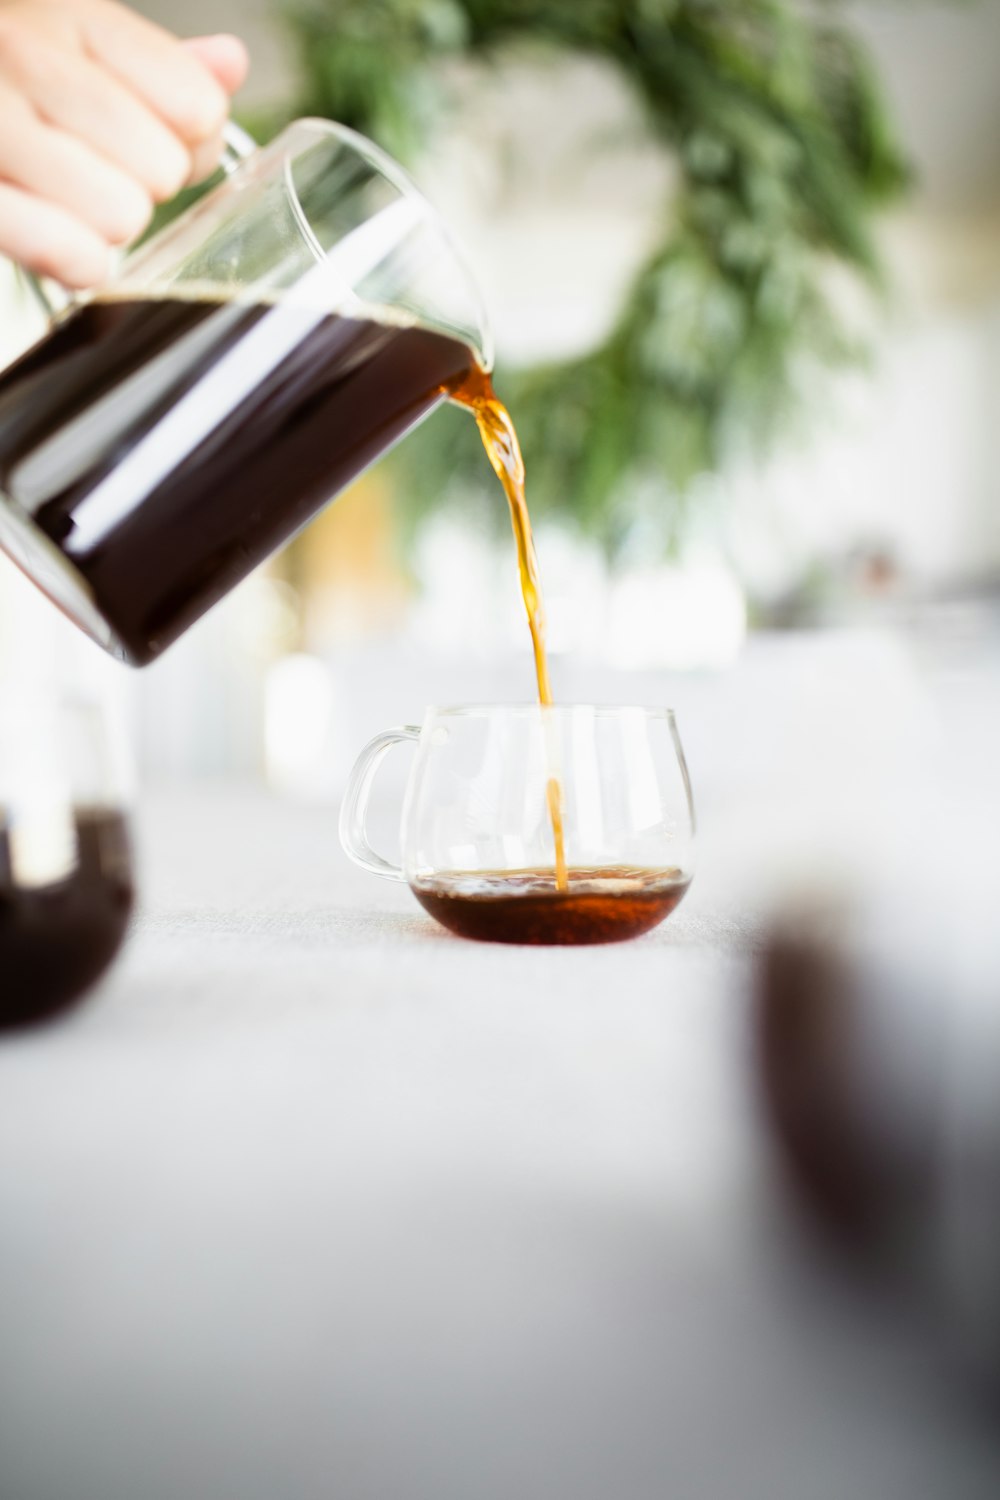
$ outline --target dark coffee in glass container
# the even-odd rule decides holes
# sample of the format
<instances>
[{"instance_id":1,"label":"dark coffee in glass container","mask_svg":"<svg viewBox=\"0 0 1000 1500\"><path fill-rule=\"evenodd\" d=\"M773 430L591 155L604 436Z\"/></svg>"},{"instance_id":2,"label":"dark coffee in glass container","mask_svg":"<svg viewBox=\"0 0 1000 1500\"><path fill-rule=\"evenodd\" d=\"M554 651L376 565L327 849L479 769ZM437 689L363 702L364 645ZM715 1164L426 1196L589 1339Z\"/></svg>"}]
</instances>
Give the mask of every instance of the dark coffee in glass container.
<instances>
[{"instance_id":1,"label":"dark coffee in glass container","mask_svg":"<svg viewBox=\"0 0 1000 1500\"><path fill-rule=\"evenodd\" d=\"M13 820L0 809L0 1029L22 1026L52 1017L81 996L106 970L124 940L134 899L131 850L126 818L120 810L79 807L44 816L42 822Z\"/></svg>"},{"instance_id":2,"label":"dark coffee in glass container","mask_svg":"<svg viewBox=\"0 0 1000 1500\"><path fill-rule=\"evenodd\" d=\"M549 946L595 944L628 940L650 931L674 911L687 891L690 880L675 868L652 869L629 866L590 868L569 866L560 877L556 870L449 872L411 885L414 894L428 913L456 935L483 941Z\"/></svg>"},{"instance_id":3,"label":"dark coffee in glass container","mask_svg":"<svg viewBox=\"0 0 1000 1500\"><path fill-rule=\"evenodd\" d=\"M467 376L475 358L462 342L414 325L331 314L287 302L226 299L207 293L151 298L100 296L74 311L0 378L0 486L29 546L41 542L61 580L80 601L80 613L106 624L113 653L135 665L147 664L303 525L337 492Z\"/></svg>"},{"instance_id":4,"label":"dark coffee in glass container","mask_svg":"<svg viewBox=\"0 0 1000 1500\"><path fill-rule=\"evenodd\" d=\"M42 545L60 576L52 595L63 604L67 585L78 603L77 614L123 661L148 664L442 399L450 398L471 411L509 503L540 702L552 703L541 587L524 487L524 467L514 426L472 350L459 340L413 323L324 312L289 300L249 301L188 287L187 294L140 298L103 294L72 312L0 379L0 485L33 553ZM567 890L561 787L555 766L547 788L559 887Z\"/></svg>"}]
</instances>

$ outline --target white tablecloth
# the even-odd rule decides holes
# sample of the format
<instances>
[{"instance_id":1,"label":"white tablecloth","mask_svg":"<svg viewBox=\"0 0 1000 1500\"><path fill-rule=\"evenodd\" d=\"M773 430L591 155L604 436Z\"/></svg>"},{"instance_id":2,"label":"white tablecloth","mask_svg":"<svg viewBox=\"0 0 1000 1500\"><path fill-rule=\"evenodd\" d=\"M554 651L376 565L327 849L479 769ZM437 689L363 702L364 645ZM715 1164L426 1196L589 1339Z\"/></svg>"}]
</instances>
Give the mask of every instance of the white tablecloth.
<instances>
[{"instance_id":1,"label":"white tablecloth","mask_svg":"<svg viewBox=\"0 0 1000 1500\"><path fill-rule=\"evenodd\" d=\"M998 1494L1000 1457L909 1324L804 1248L790 1224L757 1115L750 982L756 926L731 914L707 876L663 929L623 948L543 951L464 944L434 927L405 889L368 879L345 864L325 813L242 793L205 791L146 802L140 822L145 892L142 914L120 967L85 1007L50 1029L0 1041L0 1498L7 1500L508 1500L514 1496L695 1500L843 1500L843 1496L976 1500Z\"/></svg>"}]
</instances>

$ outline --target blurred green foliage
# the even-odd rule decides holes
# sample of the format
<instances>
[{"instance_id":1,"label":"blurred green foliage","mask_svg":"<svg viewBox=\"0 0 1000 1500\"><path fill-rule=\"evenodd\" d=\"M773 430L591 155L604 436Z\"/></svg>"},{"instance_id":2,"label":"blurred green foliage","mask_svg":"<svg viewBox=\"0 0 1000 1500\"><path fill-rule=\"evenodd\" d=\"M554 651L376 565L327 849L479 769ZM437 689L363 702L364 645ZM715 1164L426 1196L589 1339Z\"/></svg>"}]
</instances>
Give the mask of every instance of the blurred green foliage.
<instances>
[{"instance_id":1,"label":"blurred green foliage","mask_svg":"<svg viewBox=\"0 0 1000 1500\"><path fill-rule=\"evenodd\" d=\"M666 540L681 522L693 479L720 469L735 450L766 452L800 407L805 372L851 359L860 353L829 290L831 268L839 266L877 290L882 278L872 232L874 212L907 185L908 173L871 61L834 0L462 0L299 0L285 12L296 42L302 83L293 110L341 119L409 162L427 150L445 114L449 87L444 64L456 58L498 59L513 45L596 56L614 65L638 97L650 130L681 166L680 196L664 207L663 242L640 270L608 340L586 356L527 371L498 370L497 387L513 409L529 467L533 508L568 513L613 551L624 540L638 505L654 506ZM485 472L473 425L459 415L429 423L398 451L405 495L418 508L438 503L469 475Z\"/></svg>"}]
</instances>

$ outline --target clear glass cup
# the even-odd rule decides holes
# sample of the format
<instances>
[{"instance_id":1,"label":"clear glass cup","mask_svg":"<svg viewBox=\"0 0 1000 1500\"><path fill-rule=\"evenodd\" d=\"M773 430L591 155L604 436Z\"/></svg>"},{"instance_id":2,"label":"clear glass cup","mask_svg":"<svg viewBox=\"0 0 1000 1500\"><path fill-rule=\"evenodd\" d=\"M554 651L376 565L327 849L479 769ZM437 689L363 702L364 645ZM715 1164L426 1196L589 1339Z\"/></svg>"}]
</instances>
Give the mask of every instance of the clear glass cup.
<instances>
[{"instance_id":1,"label":"clear glass cup","mask_svg":"<svg viewBox=\"0 0 1000 1500\"><path fill-rule=\"evenodd\" d=\"M126 748L100 702L65 695L52 686L0 680L0 1029L35 1023L58 1013L84 993L109 967L124 939L133 905L134 889L129 827L130 773Z\"/></svg>"},{"instance_id":2,"label":"clear glass cup","mask_svg":"<svg viewBox=\"0 0 1000 1500\"><path fill-rule=\"evenodd\" d=\"M361 135L326 121L303 119L261 149L231 131L224 181L124 260L112 282L64 307L44 337L0 376L0 546L69 616L112 654L136 666L148 663L442 400L464 373L493 367L492 337L476 284L438 216L396 162Z\"/></svg>"},{"instance_id":3,"label":"clear glass cup","mask_svg":"<svg viewBox=\"0 0 1000 1500\"><path fill-rule=\"evenodd\" d=\"M345 851L363 870L406 882L422 905L443 924L463 936L506 942L583 943L612 941L639 935L663 920L680 902L694 874L694 816L689 778L673 712L660 708L525 704L430 708L421 727L406 726L379 734L364 748L352 771L341 812L340 833ZM365 827L374 777L386 752L403 741L416 744L401 820L402 865L391 864L371 847ZM568 876L564 890L558 887L549 785L554 776L561 783L562 820Z\"/></svg>"}]
</instances>

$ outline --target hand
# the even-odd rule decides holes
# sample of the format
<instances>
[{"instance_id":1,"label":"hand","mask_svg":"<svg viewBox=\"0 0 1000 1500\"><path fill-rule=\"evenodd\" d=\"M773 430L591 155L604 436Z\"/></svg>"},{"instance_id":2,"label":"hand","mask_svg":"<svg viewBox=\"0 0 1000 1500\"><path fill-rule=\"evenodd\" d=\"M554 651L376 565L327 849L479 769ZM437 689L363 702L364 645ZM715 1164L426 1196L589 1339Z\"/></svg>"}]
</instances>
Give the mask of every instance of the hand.
<instances>
[{"instance_id":1,"label":"hand","mask_svg":"<svg viewBox=\"0 0 1000 1500\"><path fill-rule=\"evenodd\" d=\"M0 0L0 253L75 290L100 283L109 273L111 248L137 237L149 222L155 204L170 200L183 186L207 176L217 164L231 95L242 85L248 66L244 45L232 36L208 37L184 43L112 0Z\"/></svg>"}]
</instances>

